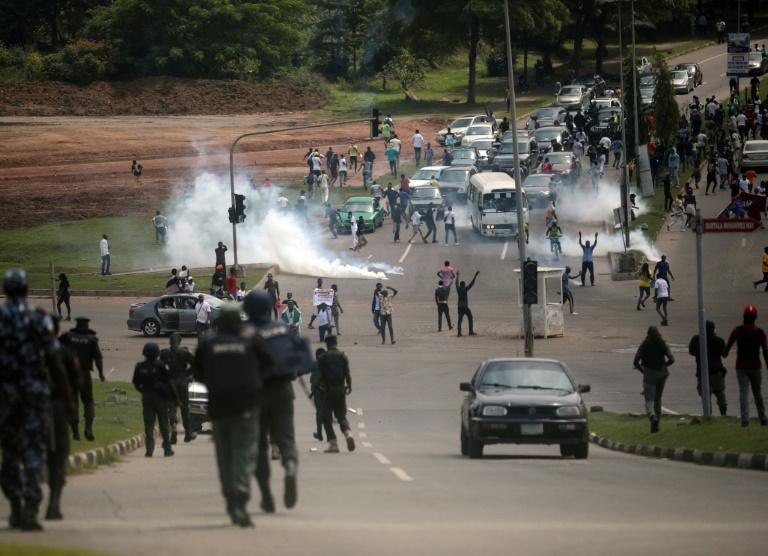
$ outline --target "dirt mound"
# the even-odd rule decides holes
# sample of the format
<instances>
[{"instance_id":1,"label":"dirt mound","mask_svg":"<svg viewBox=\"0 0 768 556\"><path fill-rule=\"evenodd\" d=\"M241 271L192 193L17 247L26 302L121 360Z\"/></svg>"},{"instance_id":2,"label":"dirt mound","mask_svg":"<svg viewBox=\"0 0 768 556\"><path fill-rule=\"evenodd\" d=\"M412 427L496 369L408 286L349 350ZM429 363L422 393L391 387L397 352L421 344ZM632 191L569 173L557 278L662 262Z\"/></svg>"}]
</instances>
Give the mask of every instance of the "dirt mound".
<instances>
[{"instance_id":1,"label":"dirt mound","mask_svg":"<svg viewBox=\"0 0 768 556\"><path fill-rule=\"evenodd\" d=\"M234 80L187 79L170 77L152 77L123 82L97 82L82 87L68 83L51 81L0 83L0 115L25 116L104 116L127 115L193 115L259 113L282 111L297 111L315 109L322 106L325 102L322 96L312 89L284 84L257 84Z\"/></svg>"}]
</instances>

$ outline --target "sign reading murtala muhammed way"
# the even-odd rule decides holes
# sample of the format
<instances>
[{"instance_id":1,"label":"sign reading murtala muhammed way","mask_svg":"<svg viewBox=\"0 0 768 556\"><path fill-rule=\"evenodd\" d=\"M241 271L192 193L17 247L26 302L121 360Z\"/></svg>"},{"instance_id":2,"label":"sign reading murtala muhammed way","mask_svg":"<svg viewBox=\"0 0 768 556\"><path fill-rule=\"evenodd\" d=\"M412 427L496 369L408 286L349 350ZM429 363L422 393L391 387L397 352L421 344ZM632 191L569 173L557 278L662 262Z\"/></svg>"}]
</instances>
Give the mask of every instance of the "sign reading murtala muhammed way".
<instances>
[{"instance_id":1,"label":"sign reading murtala muhammed way","mask_svg":"<svg viewBox=\"0 0 768 556\"><path fill-rule=\"evenodd\" d=\"M741 219L716 219L703 219L703 232L708 233L747 232L752 232L761 227L761 222L749 218Z\"/></svg>"},{"instance_id":2,"label":"sign reading murtala muhammed way","mask_svg":"<svg viewBox=\"0 0 768 556\"><path fill-rule=\"evenodd\" d=\"M727 54L727 75L736 77L741 76L748 76L749 70L750 35L747 33L729 33L728 37Z\"/></svg>"}]
</instances>

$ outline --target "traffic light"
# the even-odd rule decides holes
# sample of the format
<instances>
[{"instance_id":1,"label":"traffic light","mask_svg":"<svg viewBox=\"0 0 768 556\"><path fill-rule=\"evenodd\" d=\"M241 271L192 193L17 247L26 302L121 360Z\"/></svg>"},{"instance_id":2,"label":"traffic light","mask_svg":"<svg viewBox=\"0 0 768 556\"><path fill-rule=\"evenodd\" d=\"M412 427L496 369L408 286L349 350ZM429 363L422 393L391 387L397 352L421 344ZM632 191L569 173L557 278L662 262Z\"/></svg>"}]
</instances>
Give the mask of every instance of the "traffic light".
<instances>
[{"instance_id":1,"label":"traffic light","mask_svg":"<svg viewBox=\"0 0 768 556\"><path fill-rule=\"evenodd\" d=\"M529 259L524 263L523 270L523 305L534 305L538 304L537 288L538 282L537 276L538 268L537 262Z\"/></svg>"},{"instance_id":2,"label":"traffic light","mask_svg":"<svg viewBox=\"0 0 768 556\"><path fill-rule=\"evenodd\" d=\"M380 112L378 108L372 108L372 111L370 123L371 128L370 131L371 138L379 137L379 129L381 122L379 118Z\"/></svg>"},{"instance_id":3,"label":"traffic light","mask_svg":"<svg viewBox=\"0 0 768 556\"><path fill-rule=\"evenodd\" d=\"M236 213L235 212L235 208L233 207L229 207L228 209L229 221L230 223L235 224L237 223Z\"/></svg>"},{"instance_id":4,"label":"traffic light","mask_svg":"<svg viewBox=\"0 0 768 556\"><path fill-rule=\"evenodd\" d=\"M235 194L235 212L238 224L244 222L245 218L245 195Z\"/></svg>"}]
</instances>

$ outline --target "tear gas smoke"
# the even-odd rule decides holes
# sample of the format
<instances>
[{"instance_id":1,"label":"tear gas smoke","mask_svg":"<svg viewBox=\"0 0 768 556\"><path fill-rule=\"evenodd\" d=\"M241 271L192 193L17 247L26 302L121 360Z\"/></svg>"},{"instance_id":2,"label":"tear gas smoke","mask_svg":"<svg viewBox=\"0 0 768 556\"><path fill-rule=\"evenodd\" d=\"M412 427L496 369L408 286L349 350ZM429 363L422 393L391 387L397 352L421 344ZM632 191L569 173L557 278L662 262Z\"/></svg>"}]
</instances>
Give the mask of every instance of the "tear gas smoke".
<instances>
[{"instance_id":1,"label":"tear gas smoke","mask_svg":"<svg viewBox=\"0 0 768 556\"><path fill-rule=\"evenodd\" d=\"M291 213L287 215L278 214L276 201L280 194L278 188L255 190L244 180L239 179L235 190L246 195L246 221L237 227L239 264L268 263L278 264L283 272L332 278L386 279L386 273L402 273L402 269L382 263L372 263L351 255L339 255L332 253L321 245L326 226L310 230ZM169 232L165 250L170 262L192 266L212 266L214 255L213 251L220 240L231 249L231 226L226 217L230 201L230 184L225 178L208 173L197 176L192 190L177 190L169 202ZM339 241L345 241L341 235Z\"/></svg>"}]
</instances>

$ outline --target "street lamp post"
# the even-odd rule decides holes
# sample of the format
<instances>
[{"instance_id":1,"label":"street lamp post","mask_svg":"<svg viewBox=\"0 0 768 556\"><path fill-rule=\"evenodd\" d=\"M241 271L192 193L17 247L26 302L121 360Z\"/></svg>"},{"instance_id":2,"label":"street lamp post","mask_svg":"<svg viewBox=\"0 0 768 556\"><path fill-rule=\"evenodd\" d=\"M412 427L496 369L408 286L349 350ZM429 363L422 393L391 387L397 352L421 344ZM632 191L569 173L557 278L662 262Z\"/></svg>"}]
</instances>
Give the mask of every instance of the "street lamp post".
<instances>
[{"instance_id":1,"label":"street lamp post","mask_svg":"<svg viewBox=\"0 0 768 556\"><path fill-rule=\"evenodd\" d=\"M622 109L621 134L622 138L623 156L621 167L620 189L623 224L622 228L623 232L625 249L630 248L629 217L629 187L628 164L626 135L626 131L623 108ZM622 93L622 107L626 107L625 96L625 89L623 64L622 3L618 1L619 54L620 86Z\"/></svg>"},{"instance_id":2,"label":"street lamp post","mask_svg":"<svg viewBox=\"0 0 768 556\"><path fill-rule=\"evenodd\" d=\"M513 134L514 174L516 197L518 228L518 245L520 261L520 273L521 281L524 274L524 268L526 260L526 251L524 221L524 213L519 148L517 135L516 114L516 104L512 55L511 46L511 37L508 0L504 0L505 29L506 33L506 47L508 74L510 125ZM533 357L534 342L531 311L531 305L522 302L523 312L524 344L524 352L526 357ZM520 291L522 296L523 290L522 285Z\"/></svg>"},{"instance_id":3,"label":"street lamp post","mask_svg":"<svg viewBox=\"0 0 768 556\"><path fill-rule=\"evenodd\" d=\"M631 30L632 52L632 64L633 68L632 75L633 81L632 85L633 89L634 113L634 126L635 166L636 190L641 192L639 149L640 149L639 140L639 114L638 103L637 76L636 48L635 35L634 0L631 0Z\"/></svg>"}]
</instances>

